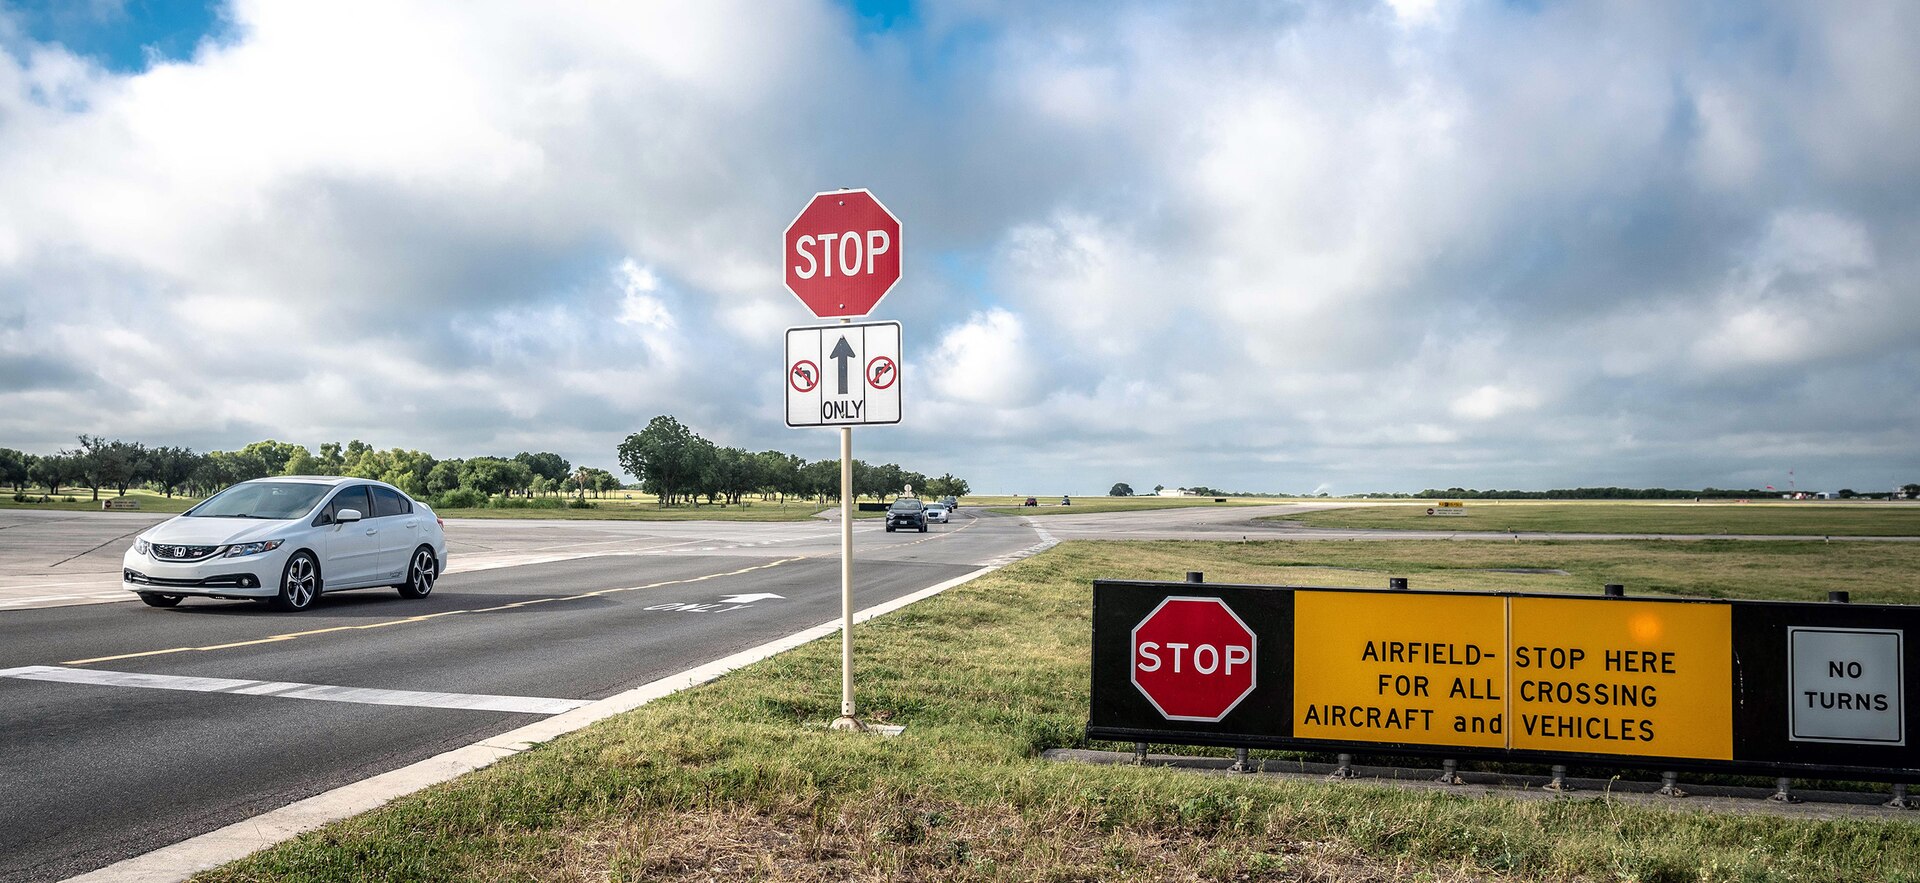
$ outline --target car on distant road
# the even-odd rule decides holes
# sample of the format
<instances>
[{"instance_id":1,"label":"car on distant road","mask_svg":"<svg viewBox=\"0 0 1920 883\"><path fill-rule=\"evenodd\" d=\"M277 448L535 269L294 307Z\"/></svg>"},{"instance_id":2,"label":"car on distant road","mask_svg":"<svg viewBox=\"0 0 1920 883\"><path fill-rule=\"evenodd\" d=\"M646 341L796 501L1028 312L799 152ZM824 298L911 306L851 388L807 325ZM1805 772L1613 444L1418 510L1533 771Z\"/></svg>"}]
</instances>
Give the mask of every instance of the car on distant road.
<instances>
[{"instance_id":1,"label":"car on distant road","mask_svg":"<svg viewBox=\"0 0 1920 883\"><path fill-rule=\"evenodd\" d=\"M375 587L396 587L403 598L428 597L447 563L444 524L431 509L390 484L363 479L332 476L296 476L258 479L232 485L183 513L140 534L123 557L123 585L151 607L174 607L188 596L262 601L287 612L305 610L323 593Z\"/></svg>"},{"instance_id":2,"label":"car on distant road","mask_svg":"<svg viewBox=\"0 0 1920 883\"><path fill-rule=\"evenodd\" d=\"M927 520L924 503L916 497L899 497L889 506L886 518L885 530L890 533L898 529L916 529L921 532L927 532Z\"/></svg>"},{"instance_id":3,"label":"car on distant road","mask_svg":"<svg viewBox=\"0 0 1920 883\"><path fill-rule=\"evenodd\" d=\"M947 507L949 511L956 511L960 505L956 497L951 494L942 498L939 502L943 505Z\"/></svg>"},{"instance_id":4,"label":"car on distant road","mask_svg":"<svg viewBox=\"0 0 1920 883\"><path fill-rule=\"evenodd\" d=\"M1036 507L1039 505L1036 498L1030 497L1025 499L1024 503L1021 505L1024 507Z\"/></svg>"},{"instance_id":5,"label":"car on distant road","mask_svg":"<svg viewBox=\"0 0 1920 883\"><path fill-rule=\"evenodd\" d=\"M925 511L927 522L934 523L949 523L949 510L944 504L936 503L925 506Z\"/></svg>"}]
</instances>

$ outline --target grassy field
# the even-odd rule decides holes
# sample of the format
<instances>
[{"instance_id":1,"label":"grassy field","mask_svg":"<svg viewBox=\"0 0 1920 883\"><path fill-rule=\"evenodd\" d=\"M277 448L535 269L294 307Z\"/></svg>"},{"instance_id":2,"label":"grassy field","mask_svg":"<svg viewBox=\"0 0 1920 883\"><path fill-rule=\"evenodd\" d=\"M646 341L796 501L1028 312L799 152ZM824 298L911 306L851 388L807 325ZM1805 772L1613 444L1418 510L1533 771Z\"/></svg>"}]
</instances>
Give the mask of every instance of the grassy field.
<instances>
[{"instance_id":1,"label":"grassy field","mask_svg":"<svg viewBox=\"0 0 1920 883\"><path fill-rule=\"evenodd\" d=\"M1084 745L1092 578L1173 578L1202 569L1210 581L1383 584L1387 575L1411 575L1416 585L1592 591L1602 584L1747 597L1816 598L1845 573L1858 598L1913 600L1920 547L1808 543L1378 543L1071 543L858 629L863 716L908 727L897 739L829 733L824 726L838 710L838 642L823 640L196 878L202 881L504 880L527 881L645 880L1238 881L1538 880L1559 881L1920 881L1920 824L1866 820L1810 821L1636 806L1586 794L1552 802L1465 797L1363 785L1281 782L1132 767L1094 767L1037 760L1044 748ZM1563 574L1492 573L1512 568L1554 569Z\"/></svg>"},{"instance_id":2,"label":"grassy field","mask_svg":"<svg viewBox=\"0 0 1920 883\"><path fill-rule=\"evenodd\" d=\"M1006 514L1045 515L1140 511L1202 507L1235 507L1267 505L1294 501L1277 498L1252 498L1230 497L1217 504L1212 497L1169 497L1147 496L1123 497L1073 497L1071 506L1060 506L1060 495L1036 497L1037 507L1025 507L1021 505L1026 498L1015 496L968 497L962 501L963 506L986 508Z\"/></svg>"},{"instance_id":3,"label":"grassy field","mask_svg":"<svg viewBox=\"0 0 1920 883\"><path fill-rule=\"evenodd\" d=\"M589 499L595 506L587 509L555 508L475 508L435 509L436 513L446 518L602 520L671 521L747 521L751 522L804 521L825 508L804 500L789 500L783 505L776 501L750 501L744 505L678 505L662 510L653 496L634 493L631 498Z\"/></svg>"},{"instance_id":4,"label":"grassy field","mask_svg":"<svg viewBox=\"0 0 1920 883\"><path fill-rule=\"evenodd\" d=\"M32 509L62 511L102 511L100 502L118 497L118 493L111 489L102 489L99 501L93 500L91 490L84 488L64 488L59 495L46 495L44 488L27 493L30 502L16 502L11 491L0 493L0 509ZM170 499L161 494L142 489L130 489L125 497L138 501L141 512L180 513L199 502L201 498L176 494ZM38 502L42 496L50 496L49 502ZM69 497L74 502L66 502Z\"/></svg>"},{"instance_id":5,"label":"grassy field","mask_svg":"<svg viewBox=\"0 0 1920 883\"><path fill-rule=\"evenodd\" d=\"M1729 534L1839 536L1920 536L1920 503L1882 503L1848 502L1797 503L1775 502L1740 504L1728 502L1695 503L1467 501L1465 517L1431 517L1424 514L1431 502L1374 504L1271 517L1267 519L1294 521L1314 527L1401 530L1500 531L1603 533L1653 533L1707 535Z\"/></svg>"}]
</instances>

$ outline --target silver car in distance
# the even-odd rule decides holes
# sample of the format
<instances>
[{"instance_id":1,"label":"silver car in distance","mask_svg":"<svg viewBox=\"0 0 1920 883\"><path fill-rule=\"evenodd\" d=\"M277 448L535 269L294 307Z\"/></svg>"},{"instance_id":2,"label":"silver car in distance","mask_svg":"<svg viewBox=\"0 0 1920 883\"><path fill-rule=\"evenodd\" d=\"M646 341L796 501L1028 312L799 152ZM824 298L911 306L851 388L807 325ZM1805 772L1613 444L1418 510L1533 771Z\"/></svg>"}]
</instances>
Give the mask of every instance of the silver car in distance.
<instances>
[{"instance_id":1,"label":"silver car in distance","mask_svg":"<svg viewBox=\"0 0 1920 883\"><path fill-rule=\"evenodd\" d=\"M262 601L286 611L306 610L322 592L393 586L404 599L429 596L447 561L443 522L427 507L390 484L365 479L327 476L260 478L231 486L183 513L140 534L123 558L123 585L152 607L172 607L188 596Z\"/></svg>"}]
</instances>

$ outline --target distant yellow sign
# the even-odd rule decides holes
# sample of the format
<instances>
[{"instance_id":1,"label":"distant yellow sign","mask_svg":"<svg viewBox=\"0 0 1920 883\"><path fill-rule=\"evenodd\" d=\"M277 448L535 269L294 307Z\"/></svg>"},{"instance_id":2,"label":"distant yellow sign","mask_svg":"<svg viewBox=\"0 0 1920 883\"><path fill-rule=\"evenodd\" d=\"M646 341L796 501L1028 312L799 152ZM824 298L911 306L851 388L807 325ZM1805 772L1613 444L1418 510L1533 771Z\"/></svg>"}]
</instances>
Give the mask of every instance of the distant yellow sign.
<instances>
[{"instance_id":1,"label":"distant yellow sign","mask_svg":"<svg viewBox=\"0 0 1920 883\"><path fill-rule=\"evenodd\" d=\"M1293 730L1295 737L1350 741L1505 747L1506 599L1494 596L1302 591L1295 592L1294 691Z\"/></svg>"},{"instance_id":2,"label":"distant yellow sign","mask_svg":"<svg viewBox=\"0 0 1920 883\"><path fill-rule=\"evenodd\" d=\"M1732 630L1730 605L1616 601L1527 597L1511 599L1511 747L1517 749L1713 759L1732 759Z\"/></svg>"}]
</instances>

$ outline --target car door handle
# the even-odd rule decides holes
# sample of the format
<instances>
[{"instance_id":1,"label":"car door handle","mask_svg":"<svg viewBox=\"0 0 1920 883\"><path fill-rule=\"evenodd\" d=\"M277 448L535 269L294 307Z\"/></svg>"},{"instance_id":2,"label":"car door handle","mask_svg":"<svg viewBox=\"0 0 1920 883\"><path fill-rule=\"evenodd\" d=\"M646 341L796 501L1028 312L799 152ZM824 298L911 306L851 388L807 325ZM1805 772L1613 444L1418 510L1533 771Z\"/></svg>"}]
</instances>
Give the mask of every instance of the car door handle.
<instances>
[{"instance_id":1,"label":"car door handle","mask_svg":"<svg viewBox=\"0 0 1920 883\"><path fill-rule=\"evenodd\" d=\"M367 536L372 536L378 533L378 528L369 528L365 532Z\"/></svg>"},{"instance_id":2,"label":"car door handle","mask_svg":"<svg viewBox=\"0 0 1920 883\"><path fill-rule=\"evenodd\" d=\"M404 526L411 529L417 527L418 523L418 519L411 519L404 523Z\"/></svg>"}]
</instances>

